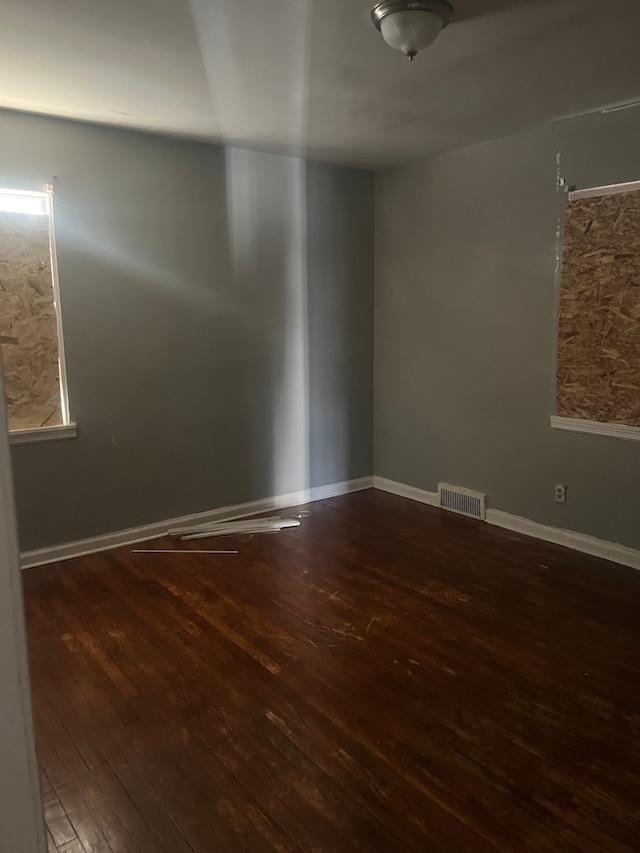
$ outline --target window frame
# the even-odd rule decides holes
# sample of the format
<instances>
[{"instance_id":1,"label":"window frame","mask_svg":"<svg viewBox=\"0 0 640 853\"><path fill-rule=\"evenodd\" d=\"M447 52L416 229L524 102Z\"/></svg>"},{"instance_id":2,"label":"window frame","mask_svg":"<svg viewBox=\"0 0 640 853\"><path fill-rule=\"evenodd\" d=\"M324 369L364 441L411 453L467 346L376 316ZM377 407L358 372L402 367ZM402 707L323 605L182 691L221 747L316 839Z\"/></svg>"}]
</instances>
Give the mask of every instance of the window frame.
<instances>
[{"instance_id":1,"label":"window frame","mask_svg":"<svg viewBox=\"0 0 640 853\"><path fill-rule=\"evenodd\" d=\"M46 215L48 219L49 241L49 252L58 348L59 385L62 419L62 424L13 430L9 429L9 439L11 444L21 444L75 437L77 433L77 424L71 420L68 389L61 300L59 282L55 226L53 185L47 184L41 191L17 190L6 187L0 187L0 195L8 195L29 198L37 198L43 202L44 213L31 215Z\"/></svg>"},{"instance_id":2,"label":"window frame","mask_svg":"<svg viewBox=\"0 0 640 853\"><path fill-rule=\"evenodd\" d=\"M570 417L558 414L554 407L554 413L550 417L550 425L552 429L597 435L627 440L640 441L640 427L614 422L602 422ZM568 201L616 195L640 191L640 180L580 189L572 189L567 196ZM562 272L562 246L558 243L557 296L559 300ZM554 392L556 385L558 373L554 372ZM557 328L556 330L556 347L557 345ZM559 240L561 231L559 227Z\"/></svg>"}]
</instances>

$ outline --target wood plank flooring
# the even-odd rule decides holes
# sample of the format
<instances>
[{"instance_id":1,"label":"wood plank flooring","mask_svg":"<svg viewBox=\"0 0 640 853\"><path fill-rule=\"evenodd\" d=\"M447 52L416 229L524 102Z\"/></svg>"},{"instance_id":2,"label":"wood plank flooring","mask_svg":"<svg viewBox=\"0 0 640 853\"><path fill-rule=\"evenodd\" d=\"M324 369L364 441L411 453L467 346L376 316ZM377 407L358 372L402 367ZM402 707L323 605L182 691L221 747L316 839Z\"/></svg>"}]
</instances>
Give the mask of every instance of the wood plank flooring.
<instances>
[{"instance_id":1,"label":"wood plank flooring","mask_svg":"<svg viewBox=\"0 0 640 853\"><path fill-rule=\"evenodd\" d=\"M239 556L134 555L126 548L24 572L36 731L49 849L66 853L410 853L630 852L640 850L640 573L371 490L310 505L299 530L214 541L240 550ZM166 538L157 547L174 547Z\"/></svg>"}]
</instances>

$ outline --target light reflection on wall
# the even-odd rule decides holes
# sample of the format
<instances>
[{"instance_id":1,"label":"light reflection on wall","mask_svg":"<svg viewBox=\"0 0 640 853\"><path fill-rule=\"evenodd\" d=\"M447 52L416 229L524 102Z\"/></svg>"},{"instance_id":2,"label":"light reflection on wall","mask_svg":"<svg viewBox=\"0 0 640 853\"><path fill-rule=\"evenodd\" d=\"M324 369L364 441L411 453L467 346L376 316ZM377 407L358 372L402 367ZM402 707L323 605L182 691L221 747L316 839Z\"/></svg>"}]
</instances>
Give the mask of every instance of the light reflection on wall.
<instances>
[{"instance_id":1,"label":"light reflection on wall","mask_svg":"<svg viewBox=\"0 0 640 853\"><path fill-rule=\"evenodd\" d=\"M228 213L229 243L233 276L250 315L258 311L257 324L272 386L272 494L284 494L310 487L309 440L309 346L307 322L307 226L306 165L303 158L260 154L231 147L226 150L226 182ZM191 0L192 14L211 95L211 108L226 138L220 140L233 145L226 128L244 126L247 138L256 138L254 124L260 117L242 113L249 99L242 96L253 83L251 59L264 50L262 16L267 17L271 29L276 20L284 53L271 73L279 75L277 90L283 94L269 108L277 113L279 122L288 128L288 136L298 140L297 150L287 153L304 154L311 13L310 1L277 0L248 10L239 3L230 8L203 0Z\"/></svg>"},{"instance_id":2,"label":"light reflection on wall","mask_svg":"<svg viewBox=\"0 0 640 853\"><path fill-rule=\"evenodd\" d=\"M265 373L272 387L272 494L282 494L309 488L309 400L308 377L307 276L305 164L303 160L256 153L237 149L226 149L226 178L230 251L235 285L245 316L252 317L253 346L267 362Z\"/></svg>"}]
</instances>

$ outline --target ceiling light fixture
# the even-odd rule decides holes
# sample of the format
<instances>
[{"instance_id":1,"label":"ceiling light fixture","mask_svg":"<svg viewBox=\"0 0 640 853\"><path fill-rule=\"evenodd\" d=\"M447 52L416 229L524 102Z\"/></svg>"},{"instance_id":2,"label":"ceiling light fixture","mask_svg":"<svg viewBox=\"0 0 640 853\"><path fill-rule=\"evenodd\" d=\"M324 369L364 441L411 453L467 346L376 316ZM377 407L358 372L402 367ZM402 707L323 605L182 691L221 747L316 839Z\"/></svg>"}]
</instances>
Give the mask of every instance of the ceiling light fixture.
<instances>
[{"instance_id":1,"label":"ceiling light fixture","mask_svg":"<svg viewBox=\"0 0 640 853\"><path fill-rule=\"evenodd\" d=\"M377 4L372 11L372 19L375 26L381 33L384 39L391 47L401 50L411 62L419 51L427 47L435 41L439 34L450 22L454 13L453 7L445 0L395 0L391 2L382 2Z\"/></svg>"}]
</instances>

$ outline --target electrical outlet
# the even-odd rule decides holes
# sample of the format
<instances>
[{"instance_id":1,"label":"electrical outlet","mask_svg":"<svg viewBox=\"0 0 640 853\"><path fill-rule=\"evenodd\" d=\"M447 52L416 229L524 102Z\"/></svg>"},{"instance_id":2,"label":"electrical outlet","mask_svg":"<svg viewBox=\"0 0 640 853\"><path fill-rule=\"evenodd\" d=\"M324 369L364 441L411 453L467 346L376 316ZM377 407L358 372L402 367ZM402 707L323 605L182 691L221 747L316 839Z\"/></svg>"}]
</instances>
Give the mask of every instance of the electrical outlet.
<instances>
[{"instance_id":1,"label":"electrical outlet","mask_svg":"<svg viewBox=\"0 0 640 853\"><path fill-rule=\"evenodd\" d=\"M567 484L555 484L555 502L559 504L566 504L567 496Z\"/></svg>"}]
</instances>

